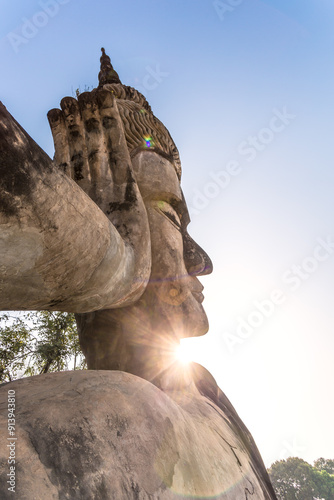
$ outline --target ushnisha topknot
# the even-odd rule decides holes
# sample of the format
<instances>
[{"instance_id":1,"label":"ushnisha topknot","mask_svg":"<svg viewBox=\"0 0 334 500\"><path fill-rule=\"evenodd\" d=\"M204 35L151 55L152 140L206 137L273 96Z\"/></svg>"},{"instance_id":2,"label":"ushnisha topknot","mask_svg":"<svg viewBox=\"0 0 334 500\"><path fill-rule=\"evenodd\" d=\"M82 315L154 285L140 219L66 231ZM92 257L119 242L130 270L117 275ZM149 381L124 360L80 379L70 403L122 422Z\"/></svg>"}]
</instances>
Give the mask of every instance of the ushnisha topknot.
<instances>
[{"instance_id":1,"label":"ushnisha topknot","mask_svg":"<svg viewBox=\"0 0 334 500\"><path fill-rule=\"evenodd\" d=\"M105 49L102 47L102 55L100 59L101 67L98 77L99 81L98 89L103 89L111 91L117 100L118 107L123 124L128 148L132 157L141 150L155 151L168 159L173 165L179 179L181 178L181 164L178 150L169 132L159 119L155 117L147 100L141 93L132 87L122 84L118 75L111 64L110 57L105 53Z\"/></svg>"},{"instance_id":2,"label":"ushnisha topknot","mask_svg":"<svg viewBox=\"0 0 334 500\"><path fill-rule=\"evenodd\" d=\"M105 53L105 49L101 47L102 55L100 58L101 68L98 76L99 82L99 87L104 87L102 86L106 84L121 83L120 79L117 73L114 69L111 63L110 57Z\"/></svg>"}]
</instances>

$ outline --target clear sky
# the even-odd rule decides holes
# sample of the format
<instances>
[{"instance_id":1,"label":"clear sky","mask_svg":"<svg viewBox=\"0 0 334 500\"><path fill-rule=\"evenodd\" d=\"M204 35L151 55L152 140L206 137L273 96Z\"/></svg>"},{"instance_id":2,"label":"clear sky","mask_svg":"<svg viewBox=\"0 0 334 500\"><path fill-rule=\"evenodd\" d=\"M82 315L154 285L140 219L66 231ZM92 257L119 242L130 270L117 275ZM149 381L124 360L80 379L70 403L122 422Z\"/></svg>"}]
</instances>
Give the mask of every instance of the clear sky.
<instances>
[{"instance_id":1,"label":"clear sky","mask_svg":"<svg viewBox=\"0 0 334 500\"><path fill-rule=\"evenodd\" d=\"M334 0L123 0L1 0L0 40L1 69L0 98L12 114L49 155L53 156L53 144L46 117L47 110L58 106L61 98L74 93L75 88L96 87L101 46L105 47L123 83L137 87L148 99L154 112L168 127L179 149L183 167L182 184L192 216L190 233L207 251L214 263L214 274L202 279L205 289L205 306L210 322L210 332L204 337L190 341L195 358L210 370L252 433L267 465L277 459L298 456L310 462L319 457L334 458L333 354L334 350L334 202L333 127L334 93Z\"/></svg>"}]
</instances>

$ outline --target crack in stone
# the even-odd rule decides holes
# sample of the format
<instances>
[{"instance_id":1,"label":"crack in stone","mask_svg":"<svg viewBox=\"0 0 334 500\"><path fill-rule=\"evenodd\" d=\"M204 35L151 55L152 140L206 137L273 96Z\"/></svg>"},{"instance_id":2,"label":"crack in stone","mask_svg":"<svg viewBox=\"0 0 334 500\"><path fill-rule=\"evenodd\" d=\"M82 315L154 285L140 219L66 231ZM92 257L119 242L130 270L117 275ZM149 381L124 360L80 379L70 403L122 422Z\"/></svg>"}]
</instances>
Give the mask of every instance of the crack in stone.
<instances>
[{"instance_id":1,"label":"crack in stone","mask_svg":"<svg viewBox=\"0 0 334 500\"><path fill-rule=\"evenodd\" d=\"M252 493L248 488L247 486L245 489L245 500L248 500L248 494L252 496L253 496L255 492L255 488L252 482L247 478L245 478L251 485L252 489Z\"/></svg>"},{"instance_id":2,"label":"crack in stone","mask_svg":"<svg viewBox=\"0 0 334 500\"><path fill-rule=\"evenodd\" d=\"M238 457L234 450L237 450L238 448L234 446L231 445L216 429L214 429L217 434L221 437L230 448L232 452L235 457L236 460L239 467L242 468L242 466L241 462Z\"/></svg>"}]
</instances>

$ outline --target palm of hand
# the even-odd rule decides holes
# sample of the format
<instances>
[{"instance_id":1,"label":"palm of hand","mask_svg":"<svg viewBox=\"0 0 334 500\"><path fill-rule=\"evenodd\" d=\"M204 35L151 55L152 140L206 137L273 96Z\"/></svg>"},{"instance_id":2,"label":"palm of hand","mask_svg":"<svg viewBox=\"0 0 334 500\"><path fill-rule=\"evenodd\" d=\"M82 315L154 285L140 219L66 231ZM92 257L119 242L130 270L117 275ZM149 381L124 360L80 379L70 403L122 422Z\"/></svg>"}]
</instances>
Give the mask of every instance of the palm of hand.
<instances>
[{"instance_id":1,"label":"palm of hand","mask_svg":"<svg viewBox=\"0 0 334 500\"><path fill-rule=\"evenodd\" d=\"M132 172L131 159L127 146L122 122L119 113L116 100L111 91L101 89L79 95L78 100L71 97L65 97L61 102L61 109L54 109L48 112L48 116L55 144L55 163L61 169L82 188L107 216L125 241L137 251L143 241L143 233L147 235L149 231L146 210Z\"/></svg>"}]
</instances>

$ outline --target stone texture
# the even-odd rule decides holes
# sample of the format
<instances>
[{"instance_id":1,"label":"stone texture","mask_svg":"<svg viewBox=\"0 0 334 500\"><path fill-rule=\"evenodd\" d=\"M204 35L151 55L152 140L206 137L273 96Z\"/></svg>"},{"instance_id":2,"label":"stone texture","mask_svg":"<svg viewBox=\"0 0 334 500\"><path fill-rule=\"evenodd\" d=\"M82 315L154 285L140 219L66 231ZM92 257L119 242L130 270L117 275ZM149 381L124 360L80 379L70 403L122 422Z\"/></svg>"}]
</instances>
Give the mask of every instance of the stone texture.
<instances>
[{"instance_id":1,"label":"stone texture","mask_svg":"<svg viewBox=\"0 0 334 500\"><path fill-rule=\"evenodd\" d=\"M223 393L215 403L213 394L214 382L206 370L199 367L204 391L176 389L163 391L141 378L119 371L83 371L54 373L23 379L1 386L0 393L1 416L0 483L0 497L5 500L14 497L7 489L6 482L8 449L6 449L7 433L6 411L7 391L13 388L16 392L17 448L17 488L15 498L22 500L159 500L211 498L218 500L274 499L263 465L258 460L256 447L250 444L249 436L238 428L238 417Z\"/></svg>"},{"instance_id":2,"label":"stone texture","mask_svg":"<svg viewBox=\"0 0 334 500\"><path fill-rule=\"evenodd\" d=\"M138 211L134 201L134 213L130 210L125 212L128 234L135 227L136 237L141 243L134 251L130 241L123 238L93 200L68 176L55 166L46 154L29 136L0 103L0 253L1 257L0 272L0 310L27 309L34 310L60 310L74 312L85 312L113 306L119 302L126 306L128 296L131 303L141 295L150 271L150 242L148 225ZM126 190L126 180L121 179L119 189L121 198ZM141 200L140 202L145 214L145 209ZM124 145L128 157L129 153Z\"/></svg>"},{"instance_id":3,"label":"stone texture","mask_svg":"<svg viewBox=\"0 0 334 500\"><path fill-rule=\"evenodd\" d=\"M7 460L6 437L6 398L8 389L15 389L17 396L17 498L24 500L64 499L167 500L182 498L214 498L223 500L276 499L267 474L253 439L229 402L208 372L194 364L187 369L177 368L173 357L180 338L206 334L208 323L203 306L203 287L197 277L211 273L212 261L188 234L189 215L180 185L181 167L178 151L167 129L153 114L147 101L138 91L122 84L103 50L99 87L78 97L64 97L60 109L53 109L48 114L55 145L54 163L0 104L0 309L62 310L76 313L80 343L90 369L122 371L70 372L38 376L1 386L1 498L12 498L6 487Z\"/></svg>"}]
</instances>

